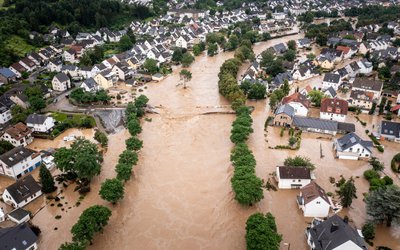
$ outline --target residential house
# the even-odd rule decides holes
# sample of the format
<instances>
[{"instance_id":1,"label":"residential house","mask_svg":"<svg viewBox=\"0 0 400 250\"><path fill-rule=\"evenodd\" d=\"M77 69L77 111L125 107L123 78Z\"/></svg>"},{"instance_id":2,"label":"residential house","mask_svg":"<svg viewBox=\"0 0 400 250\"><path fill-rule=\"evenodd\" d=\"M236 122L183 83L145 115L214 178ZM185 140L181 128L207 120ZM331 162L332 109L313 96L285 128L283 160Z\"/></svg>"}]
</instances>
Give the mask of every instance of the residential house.
<instances>
[{"instance_id":1,"label":"residential house","mask_svg":"<svg viewBox=\"0 0 400 250\"><path fill-rule=\"evenodd\" d=\"M370 158L372 154L371 149L373 145L372 141L362 140L357 134L353 133L349 133L340 138L334 140L334 149L336 152L336 158L342 159L357 160L361 158Z\"/></svg>"},{"instance_id":2,"label":"residential house","mask_svg":"<svg viewBox=\"0 0 400 250\"><path fill-rule=\"evenodd\" d=\"M323 69L332 70L334 67L334 61L330 58L324 56L320 56L318 59L318 63L321 68Z\"/></svg>"},{"instance_id":3,"label":"residential house","mask_svg":"<svg viewBox=\"0 0 400 250\"><path fill-rule=\"evenodd\" d=\"M275 52L277 54L284 54L288 49L286 45L287 44L281 43L279 43L273 46L274 53Z\"/></svg>"},{"instance_id":4,"label":"residential house","mask_svg":"<svg viewBox=\"0 0 400 250\"><path fill-rule=\"evenodd\" d=\"M21 122L18 123L7 128L2 136L2 139L9 142L15 147L22 146L26 146L31 143L32 143L33 139L32 135L32 130L26 126L26 125Z\"/></svg>"},{"instance_id":5,"label":"residential house","mask_svg":"<svg viewBox=\"0 0 400 250\"><path fill-rule=\"evenodd\" d=\"M80 80L82 76L80 71L81 71L77 66L73 65L62 65L61 70L61 72L67 75L73 79Z\"/></svg>"},{"instance_id":6,"label":"residential house","mask_svg":"<svg viewBox=\"0 0 400 250\"><path fill-rule=\"evenodd\" d=\"M132 69L127 62L117 62L112 68L112 72L114 72L116 76L117 76L119 80L124 81L128 79L132 78L133 74L133 70Z\"/></svg>"},{"instance_id":7,"label":"residential house","mask_svg":"<svg viewBox=\"0 0 400 250\"><path fill-rule=\"evenodd\" d=\"M57 73L59 74L55 75L52 81L52 86L53 90L61 92L66 91L66 90L71 88L71 82L68 76L64 73Z\"/></svg>"},{"instance_id":8,"label":"residential house","mask_svg":"<svg viewBox=\"0 0 400 250\"><path fill-rule=\"evenodd\" d=\"M287 104L286 105L282 105L277 108L275 112L275 115L273 123L276 126L290 127L291 125L295 110L293 107Z\"/></svg>"},{"instance_id":9,"label":"residential house","mask_svg":"<svg viewBox=\"0 0 400 250\"><path fill-rule=\"evenodd\" d=\"M183 37L185 36L180 36L177 40L176 38L175 45L177 47L184 48L188 48L188 42L190 42Z\"/></svg>"},{"instance_id":10,"label":"residential house","mask_svg":"<svg viewBox=\"0 0 400 250\"><path fill-rule=\"evenodd\" d=\"M339 132L345 133L350 132L354 132L355 128L354 124L344 123L340 123L336 121L316 118L296 116L295 117L294 115L292 124L293 126L294 127L303 131L319 133L332 135L336 135Z\"/></svg>"},{"instance_id":11,"label":"residential house","mask_svg":"<svg viewBox=\"0 0 400 250\"><path fill-rule=\"evenodd\" d=\"M382 120L380 126L380 130L377 130L380 132L380 136L381 140L383 138L390 141L400 142L400 123L390 121Z\"/></svg>"},{"instance_id":12,"label":"residential house","mask_svg":"<svg viewBox=\"0 0 400 250\"><path fill-rule=\"evenodd\" d=\"M307 86L300 90L299 93L305 96L308 96L311 91L313 91L313 89L309 86L311 85L307 85Z\"/></svg>"},{"instance_id":13,"label":"residential house","mask_svg":"<svg viewBox=\"0 0 400 250\"><path fill-rule=\"evenodd\" d=\"M7 187L4 191L2 196L5 203L14 207L15 208L23 207L42 195L41 187L40 186L31 175L28 175L23 178L17 181L13 184Z\"/></svg>"},{"instance_id":14,"label":"residential house","mask_svg":"<svg viewBox=\"0 0 400 250\"><path fill-rule=\"evenodd\" d=\"M337 93L333 87L330 87L324 91L323 94L327 97L331 98L335 98L337 94Z\"/></svg>"},{"instance_id":15,"label":"residential house","mask_svg":"<svg viewBox=\"0 0 400 250\"><path fill-rule=\"evenodd\" d=\"M325 250L329 249L342 250L367 250L368 246L367 245L357 231L357 230L352 227L348 224L348 220L345 220L335 214L324 221L318 220L314 220L310 228L308 228L306 232L307 242L311 249L316 250Z\"/></svg>"},{"instance_id":16,"label":"residential house","mask_svg":"<svg viewBox=\"0 0 400 250\"><path fill-rule=\"evenodd\" d=\"M291 95L287 96L282 99L282 104L286 104L289 105L294 108L294 115L299 116L307 116L309 108L310 108L311 104L311 102L306 98L308 97L298 92L296 92Z\"/></svg>"},{"instance_id":17,"label":"residential house","mask_svg":"<svg viewBox=\"0 0 400 250\"><path fill-rule=\"evenodd\" d=\"M346 118L348 110L348 103L347 101L335 98L331 99L332 98L325 98L321 100L320 117L321 119L334 120L340 122L344 122Z\"/></svg>"},{"instance_id":18,"label":"residential house","mask_svg":"<svg viewBox=\"0 0 400 250\"><path fill-rule=\"evenodd\" d=\"M97 74L94 78L94 79L100 88L106 90L114 86L118 79L115 74L115 73L108 69Z\"/></svg>"},{"instance_id":19,"label":"residential house","mask_svg":"<svg viewBox=\"0 0 400 250\"><path fill-rule=\"evenodd\" d=\"M36 114L32 114L27 117L26 122L27 126L32 129L33 132L46 133L48 133L53 130L53 129L55 125L55 120L53 117L44 115Z\"/></svg>"},{"instance_id":20,"label":"residential house","mask_svg":"<svg viewBox=\"0 0 400 250\"><path fill-rule=\"evenodd\" d=\"M324 89L325 90L331 87L336 91L337 91L340 85L340 80L341 78L339 74L331 73L326 73L323 79L322 86L323 84L322 89Z\"/></svg>"},{"instance_id":21,"label":"residential house","mask_svg":"<svg viewBox=\"0 0 400 250\"><path fill-rule=\"evenodd\" d=\"M87 79L82 83L80 87L85 91L88 92L95 92L99 90L97 82L92 78L89 78Z\"/></svg>"},{"instance_id":22,"label":"residential house","mask_svg":"<svg viewBox=\"0 0 400 250\"><path fill-rule=\"evenodd\" d=\"M19 62L23 67L27 69L28 72L32 72L35 68L36 70L36 64L31 60L27 57L24 58L19 61Z\"/></svg>"},{"instance_id":23,"label":"residential house","mask_svg":"<svg viewBox=\"0 0 400 250\"><path fill-rule=\"evenodd\" d=\"M63 54L63 60L66 62L72 63L76 63L78 62L76 52L74 49L70 48L70 49L64 51Z\"/></svg>"},{"instance_id":24,"label":"residential house","mask_svg":"<svg viewBox=\"0 0 400 250\"><path fill-rule=\"evenodd\" d=\"M298 39L296 42L297 48L301 49L304 48L309 48L311 45L311 40L307 38L300 38L302 39Z\"/></svg>"},{"instance_id":25,"label":"residential house","mask_svg":"<svg viewBox=\"0 0 400 250\"><path fill-rule=\"evenodd\" d=\"M8 107L1 104L0 105L0 124L4 124L11 120L12 118L11 110Z\"/></svg>"},{"instance_id":26,"label":"residential house","mask_svg":"<svg viewBox=\"0 0 400 250\"><path fill-rule=\"evenodd\" d=\"M0 85L5 84L6 84L17 81L16 80L17 76L13 71L8 68L0 68Z\"/></svg>"},{"instance_id":27,"label":"residential house","mask_svg":"<svg viewBox=\"0 0 400 250\"><path fill-rule=\"evenodd\" d=\"M20 224L12 227L8 227L0 228L0 249L23 250L37 250L38 248L37 243L38 237L26 223L23 224Z\"/></svg>"},{"instance_id":28,"label":"residential house","mask_svg":"<svg viewBox=\"0 0 400 250\"><path fill-rule=\"evenodd\" d=\"M28 70L24 67L18 62L14 63L8 68L18 77L16 78L21 78L23 73L27 71Z\"/></svg>"},{"instance_id":29,"label":"residential house","mask_svg":"<svg viewBox=\"0 0 400 250\"><path fill-rule=\"evenodd\" d=\"M352 90L351 95L350 93L350 98L349 102L350 106L357 107L365 111L369 111L372 108L374 95L373 94L372 92L368 92L360 90Z\"/></svg>"},{"instance_id":30,"label":"residential house","mask_svg":"<svg viewBox=\"0 0 400 250\"><path fill-rule=\"evenodd\" d=\"M60 72L62 67L63 63L61 59L62 58L54 58L50 60L46 67L47 67L47 69L51 72Z\"/></svg>"},{"instance_id":31,"label":"residential house","mask_svg":"<svg viewBox=\"0 0 400 250\"><path fill-rule=\"evenodd\" d=\"M278 188L281 189L298 189L303 187L310 183L312 181L312 177L310 169L305 167L304 167L281 166L276 168L276 179L278 183Z\"/></svg>"},{"instance_id":32,"label":"residential house","mask_svg":"<svg viewBox=\"0 0 400 250\"><path fill-rule=\"evenodd\" d=\"M306 66L300 66L298 69L293 72L293 76L292 76L294 80L298 80L300 81L308 79L316 75L310 67Z\"/></svg>"},{"instance_id":33,"label":"residential house","mask_svg":"<svg viewBox=\"0 0 400 250\"><path fill-rule=\"evenodd\" d=\"M30 212L27 211L21 208L16 208L7 215L8 219L9 219L15 223L17 224L21 224L30 220Z\"/></svg>"},{"instance_id":34,"label":"residential house","mask_svg":"<svg viewBox=\"0 0 400 250\"><path fill-rule=\"evenodd\" d=\"M293 79L291 73L289 72L283 72L285 73L280 73L274 77L273 81L272 82L269 86L268 88L270 92L281 87L285 82L286 80L290 86L293 83Z\"/></svg>"},{"instance_id":35,"label":"residential house","mask_svg":"<svg viewBox=\"0 0 400 250\"><path fill-rule=\"evenodd\" d=\"M17 92L15 93L8 98L15 104L24 108L24 109L28 109L30 106L30 104L28 98L25 94L20 92Z\"/></svg>"},{"instance_id":36,"label":"residential house","mask_svg":"<svg viewBox=\"0 0 400 250\"><path fill-rule=\"evenodd\" d=\"M304 217L327 217L332 206L332 202L326 193L324 189L319 186L316 182L312 181L300 189L300 193L297 197L297 203L299 208L303 210Z\"/></svg>"},{"instance_id":37,"label":"residential house","mask_svg":"<svg viewBox=\"0 0 400 250\"><path fill-rule=\"evenodd\" d=\"M26 148L22 146L19 146L5 153L0 156L0 174L8 176L17 179L38 167L41 163L41 158L40 154L30 149Z\"/></svg>"},{"instance_id":38,"label":"residential house","mask_svg":"<svg viewBox=\"0 0 400 250\"><path fill-rule=\"evenodd\" d=\"M352 90L359 90L373 93L374 97L373 95L374 100L379 100L380 97L382 92L383 87L383 83L381 81L375 80L370 79L362 77L359 77L355 79L352 85Z\"/></svg>"}]
</instances>

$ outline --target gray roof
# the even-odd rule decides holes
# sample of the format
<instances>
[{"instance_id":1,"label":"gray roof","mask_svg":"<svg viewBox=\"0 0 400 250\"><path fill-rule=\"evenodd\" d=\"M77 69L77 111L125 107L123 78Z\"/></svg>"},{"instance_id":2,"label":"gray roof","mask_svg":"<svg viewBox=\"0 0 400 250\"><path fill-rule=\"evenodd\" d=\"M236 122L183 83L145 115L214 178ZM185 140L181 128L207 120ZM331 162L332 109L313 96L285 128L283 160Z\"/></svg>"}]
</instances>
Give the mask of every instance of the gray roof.
<instances>
[{"instance_id":1,"label":"gray roof","mask_svg":"<svg viewBox=\"0 0 400 250\"><path fill-rule=\"evenodd\" d=\"M372 141L366 141L361 139L357 134L353 133L349 133L338 139L337 138L336 145L339 151L343 151L348 149L358 144L362 145L362 146L370 152L371 152L372 145L373 147Z\"/></svg>"},{"instance_id":2,"label":"gray roof","mask_svg":"<svg viewBox=\"0 0 400 250\"><path fill-rule=\"evenodd\" d=\"M284 166L280 166L282 167L278 167L279 174L279 178L282 179L311 179L311 170L305 167L300 167Z\"/></svg>"},{"instance_id":3,"label":"gray roof","mask_svg":"<svg viewBox=\"0 0 400 250\"><path fill-rule=\"evenodd\" d=\"M355 124L353 123L338 122L338 132L342 132L347 133L355 132Z\"/></svg>"},{"instance_id":4,"label":"gray roof","mask_svg":"<svg viewBox=\"0 0 400 250\"><path fill-rule=\"evenodd\" d=\"M69 80L69 77L64 73L59 73L54 77L56 78L61 82L65 82Z\"/></svg>"},{"instance_id":5,"label":"gray roof","mask_svg":"<svg viewBox=\"0 0 400 250\"><path fill-rule=\"evenodd\" d=\"M275 113L277 115L278 115L283 113L291 117L293 117L294 113L295 113L295 109L291 106L287 104L283 105L282 105L278 107Z\"/></svg>"},{"instance_id":6,"label":"gray roof","mask_svg":"<svg viewBox=\"0 0 400 250\"><path fill-rule=\"evenodd\" d=\"M381 81L372 80L367 78L356 78L353 83L353 87L355 88L359 88L367 90L380 91L381 91L383 84Z\"/></svg>"},{"instance_id":7,"label":"gray roof","mask_svg":"<svg viewBox=\"0 0 400 250\"><path fill-rule=\"evenodd\" d=\"M399 138L400 136L400 123L388 121L382 121L381 124L381 134L385 135L394 136L396 137L394 138Z\"/></svg>"},{"instance_id":8,"label":"gray roof","mask_svg":"<svg viewBox=\"0 0 400 250\"><path fill-rule=\"evenodd\" d=\"M97 85L96 81L92 78L90 78L86 79L83 83L84 84L90 89L93 89L96 85L97 87Z\"/></svg>"},{"instance_id":9,"label":"gray roof","mask_svg":"<svg viewBox=\"0 0 400 250\"><path fill-rule=\"evenodd\" d=\"M26 124L43 124L45 122L48 117L45 115L36 114L32 114L28 116L26 120Z\"/></svg>"},{"instance_id":10,"label":"gray roof","mask_svg":"<svg viewBox=\"0 0 400 250\"><path fill-rule=\"evenodd\" d=\"M41 189L40 185L36 182L32 176L33 175L28 175L13 184L7 187L6 189L10 194L14 201L18 204L31 196L41 190Z\"/></svg>"},{"instance_id":11,"label":"gray roof","mask_svg":"<svg viewBox=\"0 0 400 250\"><path fill-rule=\"evenodd\" d=\"M326 73L323 80L324 82L335 83L339 83L340 79L340 75L338 74L330 73Z\"/></svg>"},{"instance_id":12,"label":"gray roof","mask_svg":"<svg viewBox=\"0 0 400 250\"><path fill-rule=\"evenodd\" d=\"M21 208L18 208L14 210L8 214L8 216L13 218L19 221L20 220L24 218L28 215L29 215L31 214L27 211Z\"/></svg>"},{"instance_id":13,"label":"gray roof","mask_svg":"<svg viewBox=\"0 0 400 250\"><path fill-rule=\"evenodd\" d=\"M312 118L306 117L294 116L293 120L293 124L295 127L304 128L309 128L325 130L332 131L337 131L338 129L338 123L337 121L318 119L320 118Z\"/></svg>"},{"instance_id":14,"label":"gray roof","mask_svg":"<svg viewBox=\"0 0 400 250\"><path fill-rule=\"evenodd\" d=\"M11 167L25 159L35 153L36 152L32 150L24 147L23 146L19 146L1 155L0 156L0 160L6 164L7 166Z\"/></svg>"},{"instance_id":15,"label":"gray roof","mask_svg":"<svg viewBox=\"0 0 400 250\"><path fill-rule=\"evenodd\" d=\"M325 92L329 92L329 93L332 97L332 98L336 96L337 94L333 87L332 86L328 88Z\"/></svg>"},{"instance_id":16,"label":"gray roof","mask_svg":"<svg viewBox=\"0 0 400 250\"><path fill-rule=\"evenodd\" d=\"M348 224L340 217L338 215L334 215L323 222L313 227L309 231L311 237L311 241L315 244L315 250L332 250L345 243L351 241L357 245L362 249L368 249L362 237L358 235L357 231Z\"/></svg>"},{"instance_id":17,"label":"gray roof","mask_svg":"<svg viewBox=\"0 0 400 250\"><path fill-rule=\"evenodd\" d=\"M23 223L14 227L2 228L0 228L0 249L8 250L12 249L19 250L25 250L36 242L38 238L34 233L28 226L27 223Z\"/></svg>"}]
</instances>

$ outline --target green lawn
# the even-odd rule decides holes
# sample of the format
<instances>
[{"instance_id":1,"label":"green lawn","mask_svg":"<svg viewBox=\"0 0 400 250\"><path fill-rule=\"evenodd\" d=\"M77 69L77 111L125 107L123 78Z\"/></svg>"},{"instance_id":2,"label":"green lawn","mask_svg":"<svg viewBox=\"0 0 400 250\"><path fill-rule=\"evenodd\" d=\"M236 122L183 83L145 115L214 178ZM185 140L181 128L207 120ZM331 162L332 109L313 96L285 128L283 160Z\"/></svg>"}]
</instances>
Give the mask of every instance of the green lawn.
<instances>
[{"instance_id":1,"label":"green lawn","mask_svg":"<svg viewBox=\"0 0 400 250\"><path fill-rule=\"evenodd\" d=\"M68 116L72 116L72 120L74 124L80 124L83 119L88 118L89 118L93 127L97 126L96 125L95 119L93 117L81 114L79 114L69 115L64 113L58 112L53 112L51 116L57 121L59 122L63 122L70 118L68 118Z\"/></svg>"},{"instance_id":2,"label":"green lawn","mask_svg":"<svg viewBox=\"0 0 400 250\"><path fill-rule=\"evenodd\" d=\"M12 50L17 54L22 57L24 57L26 53L28 53L34 51L35 51L36 48L33 46L29 44L20 37L15 35L13 36L10 37L10 38L6 40L5 45L8 48Z\"/></svg>"}]
</instances>

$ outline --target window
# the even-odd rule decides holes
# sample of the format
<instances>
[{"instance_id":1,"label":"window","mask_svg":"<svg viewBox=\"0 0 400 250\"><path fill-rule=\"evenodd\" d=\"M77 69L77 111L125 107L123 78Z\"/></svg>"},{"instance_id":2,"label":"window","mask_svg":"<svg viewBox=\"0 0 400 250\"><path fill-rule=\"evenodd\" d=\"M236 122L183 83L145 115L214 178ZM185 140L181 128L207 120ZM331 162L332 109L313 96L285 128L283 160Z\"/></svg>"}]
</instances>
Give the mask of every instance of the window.
<instances>
[{"instance_id":1,"label":"window","mask_svg":"<svg viewBox=\"0 0 400 250\"><path fill-rule=\"evenodd\" d=\"M295 182L295 180L292 180L292 182Z\"/></svg>"},{"instance_id":2,"label":"window","mask_svg":"<svg viewBox=\"0 0 400 250\"><path fill-rule=\"evenodd\" d=\"M320 204L320 201L317 201L316 204Z\"/></svg>"},{"instance_id":3,"label":"window","mask_svg":"<svg viewBox=\"0 0 400 250\"><path fill-rule=\"evenodd\" d=\"M301 182L300 178L298 181L299 182Z\"/></svg>"}]
</instances>

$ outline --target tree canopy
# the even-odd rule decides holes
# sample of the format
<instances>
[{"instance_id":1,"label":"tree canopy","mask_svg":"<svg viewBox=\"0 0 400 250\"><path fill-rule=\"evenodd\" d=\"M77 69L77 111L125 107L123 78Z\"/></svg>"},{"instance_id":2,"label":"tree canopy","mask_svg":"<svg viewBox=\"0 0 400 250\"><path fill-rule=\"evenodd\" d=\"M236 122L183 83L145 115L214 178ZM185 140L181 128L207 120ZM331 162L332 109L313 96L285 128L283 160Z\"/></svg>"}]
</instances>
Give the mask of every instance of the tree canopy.
<instances>
[{"instance_id":1,"label":"tree canopy","mask_svg":"<svg viewBox=\"0 0 400 250\"><path fill-rule=\"evenodd\" d=\"M378 223L382 223L386 222L386 226L390 227L394 221L396 224L400 224L400 187L393 185L392 186L382 187L374 191L370 192L366 198L366 202L367 214L371 217L374 222Z\"/></svg>"},{"instance_id":2,"label":"tree canopy","mask_svg":"<svg viewBox=\"0 0 400 250\"><path fill-rule=\"evenodd\" d=\"M124 195L124 186L122 182L118 179L114 178L115 179L106 179L102 184L100 189L99 194L101 198L114 204L119 200L123 199Z\"/></svg>"},{"instance_id":3,"label":"tree canopy","mask_svg":"<svg viewBox=\"0 0 400 250\"><path fill-rule=\"evenodd\" d=\"M277 229L274 216L270 212L265 215L261 213L255 213L249 217L246 223L246 242L248 250L278 250L282 239L282 237L277 231Z\"/></svg>"}]
</instances>

